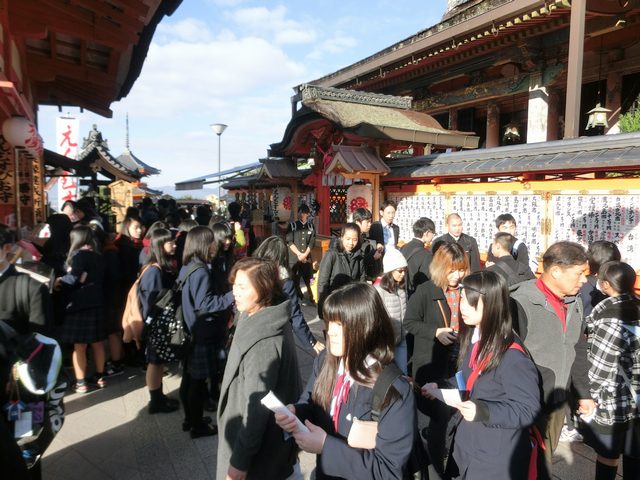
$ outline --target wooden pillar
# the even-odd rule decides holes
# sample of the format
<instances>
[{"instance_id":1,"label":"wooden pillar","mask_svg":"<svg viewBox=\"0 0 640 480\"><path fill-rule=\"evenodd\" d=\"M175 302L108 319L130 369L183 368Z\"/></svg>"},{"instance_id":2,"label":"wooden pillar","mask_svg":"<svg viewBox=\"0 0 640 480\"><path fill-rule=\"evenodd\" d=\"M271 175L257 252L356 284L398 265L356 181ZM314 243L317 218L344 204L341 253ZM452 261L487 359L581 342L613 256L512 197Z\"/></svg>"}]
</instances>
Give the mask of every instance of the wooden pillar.
<instances>
[{"instance_id":1,"label":"wooden pillar","mask_svg":"<svg viewBox=\"0 0 640 480\"><path fill-rule=\"evenodd\" d=\"M621 74L617 72L612 72L607 75L606 94L606 107L612 111L609 115L608 122L609 126L605 133L608 134L615 134L620 133L620 130L618 122L621 111L621 100L622 78Z\"/></svg>"},{"instance_id":2,"label":"wooden pillar","mask_svg":"<svg viewBox=\"0 0 640 480\"><path fill-rule=\"evenodd\" d=\"M297 220L298 202L299 204L298 181L293 179L290 183L290 186L292 193L291 218L290 221L292 222Z\"/></svg>"},{"instance_id":3,"label":"wooden pillar","mask_svg":"<svg viewBox=\"0 0 640 480\"><path fill-rule=\"evenodd\" d=\"M557 90L550 88L552 89L548 89L548 108L546 141L558 140L559 136L559 119L561 111L560 108L560 96Z\"/></svg>"},{"instance_id":4,"label":"wooden pillar","mask_svg":"<svg viewBox=\"0 0 640 480\"><path fill-rule=\"evenodd\" d=\"M320 205L320 214L318 220L318 232L322 235L330 236L330 186L322 184L323 176L322 169L319 169L317 174L316 193L316 200Z\"/></svg>"},{"instance_id":5,"label":"wooden pillar","mask_svg":"<svg viewBox=\"0 0 640 480\"><path fill-rule=\"evenodd\" d=\"M572 2L570 20L570 31L567 80L565 111L565 124L564 139L577 138L579 134L580 111L584 46L585 17L586 13L586 0L582 0Z\"/></svg>"},{"instance_id":6,"label":"wooden pillar","mask_svg":"<svg viewBox=\"0 0 640 480\"><path fill-rule=\"evenodd\" d=\"M375 221L379 220L380 202L380 175L376 174L373 174L371 179L372 185L372 210L373 220Z\"/></svg>"},{"instance_id":7,"label":"wooden pillar","mask_svg":"<svg viewBox=\"0 0 640 480\"><path fill-rule=\"evenodd\" d=\"M486 140L486 148L498 147L500 144L499 106L494 102L489 102L487 108Z\"/></svg>"},{"instance_id":8,"label":"wooden pillar","mask_svg":"<svg viewBox=\"0 0 640 480\"><path fill-rule=\"evenodd\" d=\"M527 115L528 119L527 126L527 143L532 143L543 142L547 140L548 100L548 95L545 87L542 83L542 72L535 72L530 75L529 84L529 91L528 110Z\"/></svg>"},{"instance_id":9,"label":"wooden pillar","mask_svg":"<svg viewBox=\"0 0 640 480\"><path fill-rule=\"evenodd\" d=\"M449 110L449 123L448 128L451 130L457 130L458 128L458 111L456 108L452 108L450 109Z\"/></svg>"}]
</instances>

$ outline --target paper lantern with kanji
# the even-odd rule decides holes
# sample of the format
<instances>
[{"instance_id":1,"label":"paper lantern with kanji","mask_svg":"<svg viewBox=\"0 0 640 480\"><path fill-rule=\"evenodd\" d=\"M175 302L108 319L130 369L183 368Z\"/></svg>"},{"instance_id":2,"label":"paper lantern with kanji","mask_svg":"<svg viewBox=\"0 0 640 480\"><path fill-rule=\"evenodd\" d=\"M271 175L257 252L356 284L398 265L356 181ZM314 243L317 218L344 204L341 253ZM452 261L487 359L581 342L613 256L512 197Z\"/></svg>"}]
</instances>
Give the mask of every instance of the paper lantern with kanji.
<instances>
[{"instance_id":1,"label":"paper lantern with kanji","mask_svg":"<svg viewBox=\"0 0 640 480\"><path fill-rule=\"evenodd\" d=\"M14 116L6 119L2 126L2 133L4 138L14 147L21 147L26 149L32 156L41 157L43 153L43 142L41 137L38 133L36 125L24 117L18 116Z\"/></svg>"},{"instance_id":2,"label":"paper lantern with kanji","mask_svg":"<svg viewBox=\"0 0 640 480\"><path fill-rule=\"evenodd\" d=\"M292 204L292 196L290 188L286 187L277 187L272 190L271 201L274 214L278 219L280 221L289 221L290 219Z\"/></svg>"},{"instance_id":3,"label":"paper lantern with kanji","mask_svg":"<svg viewBox=\"0 0 640 480\"><path fill-rule=\"evenodd\" d=\"M347 204L348 214L352 214L357 208L365 208L371 211L372 205L372 189L371 185L353 184L347 190Z\"/></svg>"}]
</instances>

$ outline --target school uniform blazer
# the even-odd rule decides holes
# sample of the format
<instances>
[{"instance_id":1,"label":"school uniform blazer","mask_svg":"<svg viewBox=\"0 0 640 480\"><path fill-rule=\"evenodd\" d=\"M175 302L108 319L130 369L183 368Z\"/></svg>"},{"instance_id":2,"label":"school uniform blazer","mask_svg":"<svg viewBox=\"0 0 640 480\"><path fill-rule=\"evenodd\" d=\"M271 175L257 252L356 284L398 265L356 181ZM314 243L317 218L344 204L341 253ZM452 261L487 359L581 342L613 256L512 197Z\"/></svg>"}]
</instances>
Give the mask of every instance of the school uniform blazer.
<instances>
[{"instance_id":1,"label":"school uniform blazer","mask_svg":"<svg viewBox=\"0 0 640 480\"><path fill-rule=\"evenodd\" d=\"M400 250L407 261L407 290L410 297L419 285L429 280L430 276L429 269L433 256L430 250L425 249L424 243L419 239L415 238L403 245Z\"/></svg>"},{"instance_id":2,"label":"school uniform blazer","mask_svg":"<svg viewBox=\"0 0 640 480\"><path fill-rule=\"evenodd\" d=\"M158 266L150 265L141 276L138 286L138 297L140 304L143 320L151 313L151 308L158 298L158 295L164 290L170 289L175 281L176 275L162 270Z\"/></svg>"},{"instance_id":3,"label":"school uniform blazer","mask_svg":"<svg viewBox=\"0 0 640 480\"><path fill-rule=\"evenodd\" d=\"M192 336L192 342L196 344L215 344L218 331L216 323L211 321L215 313L229 309L235 300L231 291L222 296L213 294L209 269L203 262L192 261L181 268L178 278L180 280L184 278L189 270L197 264L202 266L193 272L186 281L182 289L182 306L183 318Z\"/></svg>"},{"instance_id":4,"label":"school uniform blazer","mask_svg":"<svg viewBox=\"0 0 640 480\"><path fill-rule=\"evenodd\" d=\"M104 273L104 264L101 255L91 250L78 250L71 259L71 266L69 270L61 279L63 292L66 296L67 301L66 308L66 312L76 312L88 309L102 308L104 305L104 291L103 287Z\"/></svg>"},{"instance_id":5,"label":"school uniform blazer","mask_svg":"<svg viewBox=\"0 0 640 480\"><path fill-rule=\"evenodd\" d=\"M312 402L311 395L315 382L326 356L324 350L315 360L311 376L296 408L296 415L303 421L307 419L324 429L327 435L321 454L317 456L316 479L371 479L376 480L403 479L413 444L417 421L414 394L408 382L402 377L397 378L392 385L398 395L381 411L378 421L378 430L375 449L368 450L352 448L348 445L347 439L355 417L361 420L371 420L372 389L355 383L351 386L346 404L342 405L339 415L337 432L335 429L329 412Z\"/></svg>"},{"instance_id":6,"label":"school uniform blazer","mask_svg":"<svg viewBox=\"0 0 640 480\"><path fill-rule=\"evenodd\" d=\"M248 479L284 479L293 473L293 466L296 460L296 446L292 438L285 440L282 430L277 426L271 412L259 402L271 390L285 405L295 402L302 389L295 344L289 319L290 302L286 300L278 305L267 307L249 316L240 314L227 362L222 383L218 411L219 438L217 456L217 479L225 478L229 464L248 473Z\"/></svg>"},{"instance_id":7,"label":"school uniform blazer","mask_svg":"<svg viewBox=\"0 0 640 480\"><path fill-rule=\"evenodd\" d=\"M470 267L471 273L477 272L481 271L479 249L476 239L464 233L461 234L457 241L453 236L448 233L437 238L434 242L442 240L451 243L458 243L467 253L469 257Z\"/></svg>"},{"instance_id":8,"label":"school uniform blazer","mask_svg":"<svg viewBox=\"0 0 640 480\"><path fill-rule=\"evenodd\" d=\"M377 221L372 224L369 233L369 238L376 241L378 243L385 245L384 238L383 226L381 222ZM391 227L394 234L394 245L396 248L399 240L399 235L400 231L399 226L395 224L391 224Z\"/></svg>"},{"instance_id":9,"label":"school uniform blazer","mask_svg":"<svg viewBox=\"0 0 640 480\"><path fill-rule=\"evenodd\" d=\"M409 362L414 376L419 385L452 377L452 364L451 357L457 344L445 346L436 339L435 334L437 328L445 328L445 323L442 311L446 318L446 324L449 325L451 312L442 289L430 280L418 286L415 292L409 299L404 320L404 329L413 336L413 353ZM438 302L443 307L441 312Z\"/></svg>"},{"instance_id":10,"label":"school uniform blazer","mask_svg":"<svg viewBox=\"0 0 640 480\"><path fill-rule=\"evenodd\" d=\"M461 420L455 435L453 455L460 472L461 478L474 479L526 479L532 447L529 438L529 428L541 410L541 396L537 370L532 360L523 352L509 348L505 353L498 366L486 373L482 373L478 376L469 399L476 404L477 412L474 421ZM465 380L472 373L469 364L472 349L470 344L461 367Z\"/></svg>"}]
</instances>

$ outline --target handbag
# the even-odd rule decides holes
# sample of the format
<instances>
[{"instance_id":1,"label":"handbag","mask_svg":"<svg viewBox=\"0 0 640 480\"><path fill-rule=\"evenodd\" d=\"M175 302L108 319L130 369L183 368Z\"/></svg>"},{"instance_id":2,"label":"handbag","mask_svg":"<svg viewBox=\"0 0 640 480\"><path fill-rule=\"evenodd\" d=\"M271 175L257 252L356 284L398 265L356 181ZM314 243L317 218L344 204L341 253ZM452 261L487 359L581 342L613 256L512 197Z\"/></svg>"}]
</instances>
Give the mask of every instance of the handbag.
<instances>
[{"instance_id":1,"label":"handbag","mask_svg":"<svg viewBox=\"0 0 640 480\"><path fill-rule=\"evenodd\" d=\"M181 359L184 355L185 346L189 338L189 332L184 323L182 311L182 289L190 275L200 268L205 268L201 265L194 265L187 273L183 279L176 281L172 288L160 293L145 322L147 326L146 335L148 343L154 350L158 358L163 362L169 362Z\"/></svg>"}]
</instances>

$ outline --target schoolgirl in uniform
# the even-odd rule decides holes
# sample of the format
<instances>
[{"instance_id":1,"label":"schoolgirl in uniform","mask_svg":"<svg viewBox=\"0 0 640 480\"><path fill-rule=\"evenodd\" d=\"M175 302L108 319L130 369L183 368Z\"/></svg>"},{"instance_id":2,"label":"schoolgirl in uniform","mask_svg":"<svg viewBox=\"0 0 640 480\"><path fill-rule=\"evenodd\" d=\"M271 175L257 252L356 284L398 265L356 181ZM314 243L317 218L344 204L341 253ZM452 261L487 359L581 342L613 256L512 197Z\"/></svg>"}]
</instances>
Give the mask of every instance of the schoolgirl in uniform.
<instances>
[{"instance_id":1,"label":"schoolgirl in uniform","mask_svg":"<svg viewBox=\"0 0 640 480\"><path fill-rule=\"evenodd\" d=\"M414 396L410 385L404 377L398 376L393 382L383 403L378 419L373 448L362 448L348 444L351 431L359 420L370 421L372 417L372 404L373 386L384 367L393 362L394 338L392 326L382 301L374 288L364 283L353 283L334 291L324 302L324 319L327 326L328 347L316 360L311 377L299 403L288 408L305 423L310 432L303 432L296 427L295 419L276 413L276 422L286 431L292 433L299 447L307 452L317 454L316 479L400 479L405 477L416 433L416 416Z\"/></svg>"},{"instance_id":2,"label":"schoolgirl in uniform","mask_svg":"<svg viewBox=\"0 0 640 480\"><path fill-rule=\"evenodd\" d=\"M216 338L219 330L216 324L216 314L230 308L233 303L233 294L218 295L214 294L210 271L210 263L217 249L212 230L207 227L199 226L194 228L187 234L183 257L183 265L177 279L184 281L182 292L182 308L184 320L191 335L191 339L184 362L183 375L180 387L180 396L185 412L184 431L190 431L192 438L214 435L217 433L217 428L208 424L203 417L204 402L206 397L206 379L214 375L215 344L220 340Z\"/></svg>"},{"instance_id":3,"label":"schoolgirl in uniform","mask_svg":"<svg viewBox=\"0 0 640 480\"><path fill-rule=\"evenodd\" d=\"M463 417L455 434L453 454L461 479L483 479L497 478L527 479L532 451L530 429L541 408L537 369L513 331L509 307L509 294L505 280L494 272L485 271L472 274L465 278L461 287L460 311L464 324L461 329L459 366L466 383L466 391L470 398L455 405ZM436 384L427 384L422 388L427 396Z\"/></svg>"},{"instance_id":4,"label":"schoolgirl in uniform","mask_svg":"<svg viewBox=\"0 0 640 480\"><path fill-rule=\"evenodd\" d=\"M76 380L75 391L83 394L90 390L90 383L94 383L100 388L107 386L104 377L105 354L103 341L107 338L105 321L103 313L103 290L104 266L100 255L97 251L96 242L92 228L80 225L71 230L69 255L67 261L67 273L56 280L56 286L66 297L65 317L61 335L61 342L74 344L72 359ZM87 379L87 357L86 350L89 343L92 348L95 365L95 376L91 379Z\"/></svg>"},{"instance_id":5,"label":"schoolgirl in uniform","mask_svg":"<svg viewBox=\"0 0 640 480\"><path fill-rule=\"evenodd\" d=\"M150 236L149 252L138 285L138 296L143 320L147 318L160 293L173 287L177 274L176 264L174 258L176 246L171 233L168 229L156 228ZM149 414L168 413L176 410L180 407L178 401L167 397L162 390L163 362L159 358L151 345L146 345L146 352L147 367L146 374L146 382L150 397L148 408Z\"/></svg>"},{"instance_id":6,"label":"schoolgirl in uniform","mask_svg":"<svg viewBox=\"0 0 640 480\"><path fill-rule=\"evenodd\" d=\"M323 319L323 304L328 295L338 288L351 282L365 281L366 275L364 261L364 255L359 247L360 237L360 229L356 223L348 223L342 227L339 243L338 241L335 249L328 250L323 257L319 268L318 279L318 316Z\"/></svg>"},{"instance_id":7,"label":"schoolgirl in uniform","mask_svg":"<svg viewBox=\"0 0 640 480\"><path fill-rule=\"evenodd\" d=\"M599 303L586 319L589 332L589 368L590 393L596 404L595 416L592 421L584 425L584 440L598 453L594 478L600 480L616 479L619 456L623 457L623 479L628 480L640 478L640 347L640 338L637 333L640 328L640 301L635 294L636 273L630 265L616 260L602 264L598 273L599 288L608 297Z\"/></svg>"}]
</instances>

